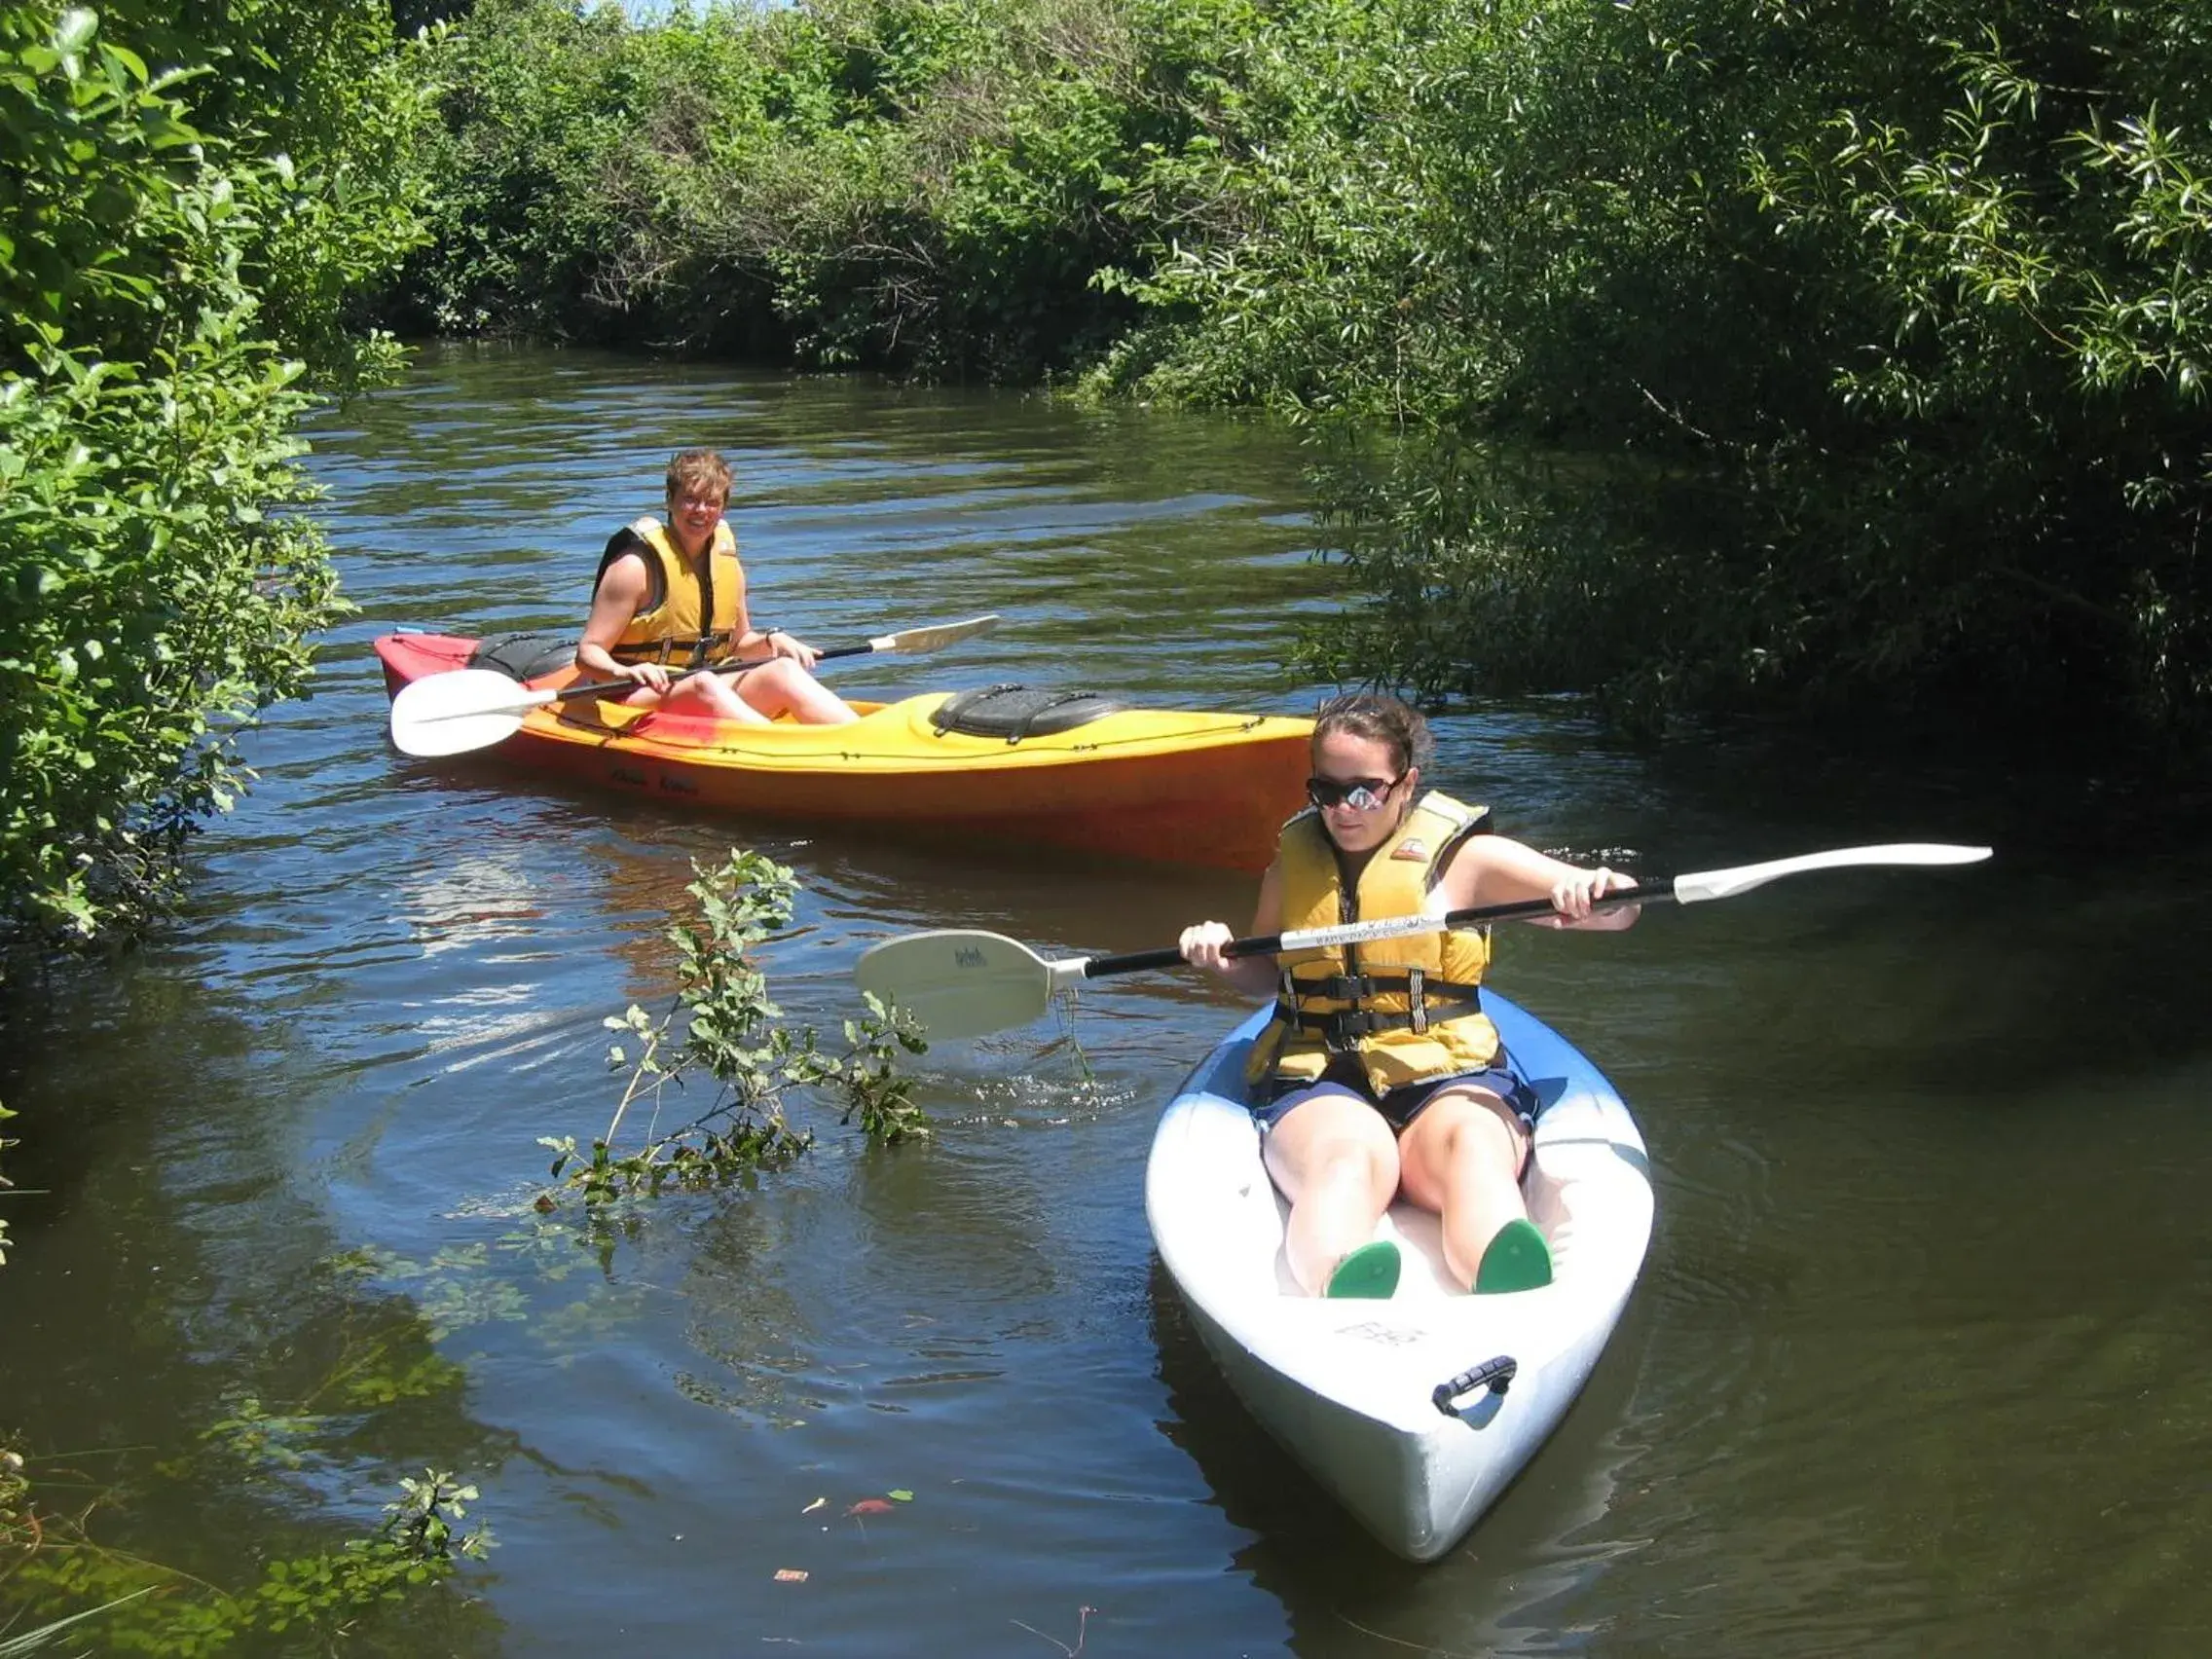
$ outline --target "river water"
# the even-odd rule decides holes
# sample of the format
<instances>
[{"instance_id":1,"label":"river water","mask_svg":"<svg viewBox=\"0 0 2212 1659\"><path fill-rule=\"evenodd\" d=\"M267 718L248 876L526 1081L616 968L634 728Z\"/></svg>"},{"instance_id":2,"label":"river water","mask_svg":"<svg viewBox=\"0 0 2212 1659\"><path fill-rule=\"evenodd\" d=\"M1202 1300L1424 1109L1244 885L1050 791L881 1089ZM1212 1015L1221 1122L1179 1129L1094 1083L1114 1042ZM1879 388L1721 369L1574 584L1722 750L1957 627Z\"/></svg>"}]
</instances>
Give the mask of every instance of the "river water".
<instances>
[{"instance_id":1,"label":"river water","mask_svg":"<svg viewBox=\"0 0 2212 1659\"><path fill-rule=\"evenodd\" d=\"M1071 1015L919 1061L930 1142L872 1151L827 1118L805 1161L731 1192L664 1198L608 1236L533 1211L548 1135L599 1132L618 1091L601 1020L671 991L665 926L693 864L750 844L796 869L798 926L763 957L789 1016L833 1029L864 945L922 926L988 926L1056 955L1161 945L1194 918L1249 919L1247 878L738 825L395 756L370 640L392 628L571 628L607 532L653 502L671 450L714 442L739 466L733 513L759 609L822 645L992 608L1006 626L936 659L836 666L856 696L1011 681L1109 689L1160 704L1303 713L1318 693L1280 669L1297 619L1330 604L1342 577L1311 561L1293 444L1253 424L519 350L427 354L405 385L320 423L312 465L355 615L329 636L313 698L274 712L246 748L260 786L197 843L187 910L143 949L58 981L53 1012L12 1032L0 1097L23 1111L14 1262L0 1273L0 1425L54 1493L106 1494L94 1535L225 1586L371 1524L400 1477L435 1465L474 1483L500 1547L445 1592L363 1629L352 1650L475 1654L991 1653L1802 1655L2198 1653L2211 1639L2212 1290L2201 1192L2212 1156L2198 812L2076 772L1894 730L1872 746L1744 736L1639 755L1564 700L1489 707L1442 720L1442 783L1537 845L1674 871L1891 838L1990 841L2000 857L1981 869L1812 877L1603 936L1520 932L1500 942L1499 983L1573 1037L1622 1087L1652 1147L1660 1219L1632 1309L1567 1424L1463 1547L1427 1569L1387 1559L1274 1451L1218 1382L1150 1255L1140 1178L1157 1108L1237 1011L1214 988L1176 974L1108 981Z\"/></svg>"}]
</instances>

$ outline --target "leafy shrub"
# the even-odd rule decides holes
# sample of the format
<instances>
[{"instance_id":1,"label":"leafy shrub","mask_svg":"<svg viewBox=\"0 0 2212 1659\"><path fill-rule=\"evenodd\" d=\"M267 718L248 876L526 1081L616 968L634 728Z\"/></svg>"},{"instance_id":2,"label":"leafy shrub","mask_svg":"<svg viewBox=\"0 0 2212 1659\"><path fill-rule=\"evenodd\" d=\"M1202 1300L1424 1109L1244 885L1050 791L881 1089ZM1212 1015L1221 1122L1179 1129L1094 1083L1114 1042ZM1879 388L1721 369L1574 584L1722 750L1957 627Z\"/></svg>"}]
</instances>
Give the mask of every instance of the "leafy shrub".
<instances>
[{"instance_id":1,"label":"leafy shrub","mask_svg":"<svg viewBox=\"0 0 2212 1659\"><path fill-rule=\"evenodd\" d=\"M164 894L180 837L203 813L227 806L240 779L228 737L263 704L300 689L309 666L308 637L336 611L336 585L313 525L270 509L304 498L290 426L309 399L308 364L334 386L378 370L387 349L346 332L346 300L385 267L413 223L403 137L419 96L391 60L388 23L374 3L336 8L242 0L197 40L156 9L0 5L0 926L18 937L85 939L135 923Z\"/></svg>"},{"instance_id":2,"label":"leafy shrub","mask_svg":"<svg viewBox=\"0 0 2212 1659\"><path fill-rule=\"evenodd\" d=\"M1654 725L1692 708L1844 709L1994 697L2014 711L2124 707L2138 731L2212 736L2212 599L2197 552L2212 455L2202 434L2212 16L2183 0L1826 7L1784 0L825 0L762 12L720 9L646 30L562 0L495 0L454 39L470 92L448 100L459 231L415 269L422 309L459 325L579 332L801 363L1017 380L1081 375L1092 394L1263 405L1300 422L1341 424L1324 506L1366 602L1311 642L1306 665L1438 690L1595 688ZM1531 444L1580 458L1546 471L1512 453Z\"/></svg>"},{"instance_id":3,"label":"leafy shrub","mask_svg":"<svg viewBox=\"0 0 2212 1659\"><path fill-rule=\"evenodd\" d=\"M1420 435L1382 493L1353 486L1333 498L1371 606L1351 626L1371 645L1416 631L1431 645L1386 658L1417 683L1491 688L1598 686L1647 720L1714 705L1859 711L1949 702L2102 721L2122 708L2132 729L2196 744L2212 733L2212 623L2196 531L2212 471L2195 332L2207 304L2202 178L2212 23L2184 4L1972 8L1942 0L1861 12L1756 0L1651 0L1633 8L1528 7L1523 54L1435 60L1443 94L1416 106L1413 149L1446 161L1429 236L1445 304L1471 341L1462 365L1419 370ZM1590 458L1542 479L1498 458L1500 438L1576 446ZM1314 660L1351 661L1352 634L1324 638Z\"/></svg>"}]
</instances>

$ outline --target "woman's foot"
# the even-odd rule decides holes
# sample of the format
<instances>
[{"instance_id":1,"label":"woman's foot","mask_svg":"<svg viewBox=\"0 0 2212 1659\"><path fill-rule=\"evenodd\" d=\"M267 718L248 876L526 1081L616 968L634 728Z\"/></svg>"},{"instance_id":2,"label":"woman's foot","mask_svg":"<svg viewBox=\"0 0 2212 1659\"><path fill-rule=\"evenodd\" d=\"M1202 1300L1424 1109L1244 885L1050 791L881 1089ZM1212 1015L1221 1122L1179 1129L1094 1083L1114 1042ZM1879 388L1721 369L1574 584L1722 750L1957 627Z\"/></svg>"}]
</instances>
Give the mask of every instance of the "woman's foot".
<instances>
[{"instance_id":1,"label":"woman's foot","mask_svg":"<svg viewBox=\"0 0 2212 1659\"><path fill-rule=\"evenodd\" d=\"M1377 1240L1359 1247L1342 1258L1331 1274L1325 1292L1327 1298L1385 1299L1394 1294L1401 1272L1401 1259L1397 1244L1387 1240Z\"/></svg>"},{"instance_id":2,"label":"woman's foot","mask_svg":"<svg viewBox=\"0 0 2212 1659\"><path fill-rule=\"evenodd\" d=\"M1540 1288L1553 1282L1553 1267L1550 1249L1541 1232L1526 1219L1509 1220L1493 1236L1484 1251L1472 1288L1475 1294L1510 1293Z\"/></svg>"}]
</instances>

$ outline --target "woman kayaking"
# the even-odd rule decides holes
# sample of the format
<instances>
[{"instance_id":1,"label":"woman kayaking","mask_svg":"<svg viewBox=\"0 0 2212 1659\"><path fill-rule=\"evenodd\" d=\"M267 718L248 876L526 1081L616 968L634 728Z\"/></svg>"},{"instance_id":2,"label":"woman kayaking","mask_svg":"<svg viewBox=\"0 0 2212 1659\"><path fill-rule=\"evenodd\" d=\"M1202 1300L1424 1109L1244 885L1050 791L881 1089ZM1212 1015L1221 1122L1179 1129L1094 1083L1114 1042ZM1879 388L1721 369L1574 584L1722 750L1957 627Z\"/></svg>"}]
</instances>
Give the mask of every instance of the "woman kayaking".
<instances>
[{"instance_id":1,"label":"woman kayaking","mask_svg":"<svg viewBox=\"0 0 2212 1659\"><path fill-rule=\"evenodd\" d=\"M1530 1147L1536 1101L1513 1075L1477 989L1490 956L1488 932L1435 932L1338 948L1224 958L1232 931L1210 920L1183 931L1181 954L1251 995L1275 994L1275 1015L1253 1047L1247 1083L1269 1171L1291 1204L1285 1243L1292 1273L1307 1291L1337 1297L1389 1297L1401 1272L1397 1245L1374 1238L1377 1224L1397 1194L1441 1217L1444 1257L1456 1278L1481 1294L1536 1288L1551 1281L1550 1247L1529 1219L1519 1184ZM1594 900L1637 885L1621 872L1573 866L1489 830L1488 812L1419 788L1434 745L1421 715L1393 697L1360 692L1332 699L1315 718L1308 809L1289 821L1262 883L1252 935L1546 898L1557 913L1537 925L1621 929L1636 920L1634 906L1593 912Z\"/></svg>"},{"instance_id":2,"label":"woman kayaking","mask_svg":"<svg viewBox=\"0 0 2212 1659\"><path fill-rule=\"evenodd\" d=\"M602 556L588 618L573 660L593 680L632 682L621 702L706 712L721 719L759 724L785 715L803 724L846 724L859 717L844 701L812 677L817 650L782 630L756 628L747 609L745 577L724 514L733 476L716 451L690 448L672 458L665 479L666 524L645 515L613 535ZM671 664L680 670L726 664L726 674L671 674Z\"/></svg>"}]
</instances>

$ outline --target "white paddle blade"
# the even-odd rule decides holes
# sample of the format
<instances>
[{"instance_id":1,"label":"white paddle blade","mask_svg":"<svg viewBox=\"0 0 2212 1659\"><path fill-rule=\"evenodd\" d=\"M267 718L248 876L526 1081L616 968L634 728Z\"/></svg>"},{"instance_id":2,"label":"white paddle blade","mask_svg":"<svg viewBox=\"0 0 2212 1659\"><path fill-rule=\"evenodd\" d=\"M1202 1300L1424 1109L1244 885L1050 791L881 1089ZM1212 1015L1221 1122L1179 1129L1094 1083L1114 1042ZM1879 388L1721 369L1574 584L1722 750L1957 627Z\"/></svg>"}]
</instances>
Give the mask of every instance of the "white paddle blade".
<instances>
[{"instance_id":1,"label":"white paddle blade","mask_svg":"<svg viewBox=\"0 0 2212 1659\"><path fill-rule=\"evenodd\" d=\"M987 613L956 622L913 628L869 640L868 645L873 652L910 654L936 651L997 627L1001 619L996 613Z\"/></svg>"},{"instance_id":2,"label":"white paddle blade","mask_svg":"<svg viewBox=\"0 0 2212 1659\"><path fill-rule=\"evenodd\" d=\"M390 713L390 739L402 753L422 758L448 756L496 745L518 728L525 713L554 699L554 692L529 690L505 675L490 670L461 669L426 676L410 683L394 697Z\"/></svg>"},{"instance_id":3,"label":"white paddle blade","mask_svg":"<svg viewBox=\"0 0 2212 1659\"><path fill-rule=\"evenodd\" d=\"M943 930L913 935L876 944L861 954L853 977L861 990L893 1002L915 1016L931 1038L949 1041L1025 1025L1047 1012L1053 983L1052 966L1020 942L989 932Z\"/></svg>"},{"instance_id":4,"label":"white paddle blade","mask_svg":"<svg viewBox=\"0 0 2212 1659\"><path fill-rule=\"evenodd\" d=\"M1688 903L1736 896L1780 878L1806 872L1841 867L1912 866L1952 866L1985 861L1992 856L1992 848L1939 843L1899 843L1825 851L1755 865L1677 876L1673 883L1673 896L1677 903Z\"/></svg>"}]
</instances>

